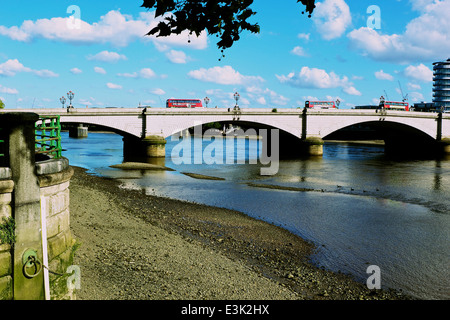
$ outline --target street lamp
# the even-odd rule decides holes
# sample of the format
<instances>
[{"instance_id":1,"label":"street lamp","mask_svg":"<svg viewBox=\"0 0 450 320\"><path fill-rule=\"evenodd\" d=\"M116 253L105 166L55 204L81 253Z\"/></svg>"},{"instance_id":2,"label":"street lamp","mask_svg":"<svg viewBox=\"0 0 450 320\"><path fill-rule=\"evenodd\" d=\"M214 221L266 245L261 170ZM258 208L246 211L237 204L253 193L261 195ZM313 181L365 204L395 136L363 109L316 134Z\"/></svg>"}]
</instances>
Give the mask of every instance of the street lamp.
<instances>
[{"instance_id":1,"label":"street lamp","mask_svg":"<svg viewBox=\"0 0 450 320\"><path fill-rule=\"evenodd\" d=\"M236 101L236 108L238 105L238 101L240 97L240 96L236 91L234 94L234 98Z\"/></svg>"},{"instance_id":2,"label":"street lamp","mask_svg":"<svg viewBox=\"0 0 450 320\"><path fill-rule=\"evenodd\" d=\"M338 100L337 98L336 103L337 108L339 108L340 102L339 98Z\"/></svg>"},{"instance_id":3,"label":"street lamp","mask_svg":"<svg viewBox=\"0 0 450 320\"><path fill-rule=\"evenodd\" d=\"M60 102L62 103L62 107L64 110L64 107L66 100L64 96L63 95L60 99Z\"/></svg>"},{"instance_id":4,"label":"street lamp","mask_svg":"<svg viewBox=\"0 0 450 320\"><path fill-rule=\"evenodd\" d=\"M67 94L68 99L70 100L70 105L67 107L72 108L73 108L72 103L72 101L74 97L74 93L71 91L70 90Z\"/></svg>"},{"instance_id":5,"label":"street lamp","mask_svg":"<svg viewBox=\"0 0 450 320\"><path fill-rule=\"evenodd\" d=\"M206 97L205 96L204 101L206 105L206 109L207 108L210 101L210 98Z\"/></svg>"}]
</instances>

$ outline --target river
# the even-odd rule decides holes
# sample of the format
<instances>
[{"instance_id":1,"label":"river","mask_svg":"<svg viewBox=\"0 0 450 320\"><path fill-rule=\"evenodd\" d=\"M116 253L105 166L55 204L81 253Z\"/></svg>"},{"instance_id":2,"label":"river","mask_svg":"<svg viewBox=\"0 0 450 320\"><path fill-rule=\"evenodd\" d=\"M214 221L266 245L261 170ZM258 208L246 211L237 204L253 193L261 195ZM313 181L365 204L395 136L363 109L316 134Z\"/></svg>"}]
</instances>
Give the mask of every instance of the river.
<instances>
[{"instance_id":1,"label":"river","mask_svg":"<svg viewBox=\"0 0 450 320\"><path fill-rule=\"evenodd\" d=\"M331 270L351 274L355 279L364 283L370 275L366 271L371 264L380 267L382 288L395 288L420 299L450 299L449 245L450 225L450 159L435 160L391 159L384 155L383 146L328 143L324 145L324 156L319 159L280 160L277 175L268 176L260 175L261 163L252 164L250 160L255 151L261 149L257 141L249 141L245 146L238 142L235 146L236 156L244 164L179 164L181 153L171 155L174 148L180 146L179 142L167 139L165 165L176 171L125 171L108 167L123 162L122 137L115 134L89 132L88 139L72 139L62 132L63 156L67 157L72 165L87 168L90 173L120 180L124 188L145 189L145 193L238 210L248 215L283 227L317 245L318 249L310 259L318 266ZM181 173L187 172L224 178L224 181L195 179ZM291 190L260 188L260 184L296 188ZM208 141L203 141L202 153L212 144Z\"/></svg>"}]
</instances>

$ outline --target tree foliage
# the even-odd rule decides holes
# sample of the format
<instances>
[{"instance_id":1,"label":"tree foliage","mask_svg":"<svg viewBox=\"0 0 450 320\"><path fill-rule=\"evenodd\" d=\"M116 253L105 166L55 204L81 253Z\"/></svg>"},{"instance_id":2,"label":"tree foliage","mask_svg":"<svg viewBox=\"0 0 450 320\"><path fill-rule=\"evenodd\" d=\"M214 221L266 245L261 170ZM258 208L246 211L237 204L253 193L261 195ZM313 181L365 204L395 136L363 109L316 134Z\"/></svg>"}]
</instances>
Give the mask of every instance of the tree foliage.
<instances>
[{"instance_id":1,"label":"tree foliage","mask_svg":"<svg viewBox=\"0 0 450 320\"><path fill-rule=\"evenodd\" d=\"M215 0L143 0L143 7L150 9L156 9L155 16L161 17L168 13L172 13L166 16L146 35L167 36L174 34L178 34L187 30L189 34L199 36L202 31L206 31L209 35L215 35L220 39L217 43L218 48L222 50L229 48L240 39L240 33L245 30L255 33L260 33L260 26L256 23L251 23L247 20L256 14L250 7L254 0L229 0L225 1ZM315 7L315 0L296 0L303 4L310 17Z\"/></svg>"},{"instance_id":2,"label":"tree foliage","mask_svg":"<svg viewBox=\"0 0 450 320\"><path fill-rule=\"evenodd\" d=\"M0 100L0 109L2 109L6 106L5 105L1 99Z\"/></svg>"}]
</instances>

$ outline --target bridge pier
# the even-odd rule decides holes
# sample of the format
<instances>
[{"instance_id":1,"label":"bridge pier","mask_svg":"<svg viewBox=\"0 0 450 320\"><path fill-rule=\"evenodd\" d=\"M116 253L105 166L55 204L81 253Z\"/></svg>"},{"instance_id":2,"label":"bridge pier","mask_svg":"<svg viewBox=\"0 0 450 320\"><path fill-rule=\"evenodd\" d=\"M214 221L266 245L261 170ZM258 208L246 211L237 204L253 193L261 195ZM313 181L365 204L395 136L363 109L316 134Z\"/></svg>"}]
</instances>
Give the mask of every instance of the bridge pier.
<instances>
[{"instance_id":1,"label":"bridge pier","mask_svg":"<svg viewBox=\"0 0 450 320\"><path fill-rule=\"evenodd\" d=\"M280 157L283 158L311 157L323 157L323 148L324 142L321 137L311 136L301 139L291 135L280 133L280 139L279 147Z\"/></svg>"},{"instance_id":2,"label":"bridge pier","mask_svg":"<svg viewBox=\"0 0 450 320\"><path fill-rule=\"evenodd\" d=\"M450 137L446 137L437 142L437 147L439 155L440 154L446 155L450 155Z\"/></svg>"},{"instance_id":3,"label":"bridge pier","mask_svg":"<svg viewBox=\"0 0 450 320\"><path fill-rule=\"evenodd\" d=\"M165 147L166 141L163 136L155 135L151 135L141 139L133 137L123 137L124 147L123 146L124 154L124 159L137 160L137 161L148 162L147 160L154 158L165 158Z\"/></svg>"},{"instance_id":4,"label":"bridge pier","mask_svg":"<svg viewBox=\"0 0 450 320\"><path fill-rule=\"evenodd\" d=\"M319 157L323 156L323 149L324 141L319 137L308 137L306 138L301 140L300 146L300 150L303 155L308 156L315 156L313 157L319 156Z\"/></svg>"},{"instance_id":5,"label":"bridge pier","mask_svg":"<svg viewBox=\"0 0 450 320\"><path fill-rule=\"evenodd\" d=\"M83 126L83 124L80 124L76 127L71 127L69 130L69 137L74 138L87 138L88 136L88 127Z\"/></svg>"}]
</instances>

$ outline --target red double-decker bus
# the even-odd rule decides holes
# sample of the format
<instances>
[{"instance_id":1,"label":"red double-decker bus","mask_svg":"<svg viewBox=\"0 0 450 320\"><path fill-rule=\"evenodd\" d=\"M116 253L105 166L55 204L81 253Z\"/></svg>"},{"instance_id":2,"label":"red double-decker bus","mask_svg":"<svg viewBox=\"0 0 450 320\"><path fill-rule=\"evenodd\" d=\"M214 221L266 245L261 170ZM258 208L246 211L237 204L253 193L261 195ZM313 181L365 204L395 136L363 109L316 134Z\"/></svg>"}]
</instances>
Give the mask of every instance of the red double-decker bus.
<instances>
[{"instance_id":1,"label":"red double-decker bus","mask_svg":"<svg viewBox=\"0 0 450 320\"><path fill-rule=\"evenodd\" d=\"M307 101L305 102L305 106L306 108L323 109L329 109L336 108L336 105L334 101Z\"/></svg>"},{"instance_id":2,"label":"red double-decker bus","mask_svg":"<svg viewBox=\"0 0 450 320\"><path fill-rule=\"evenodd\" d=\"M384 108L385 109L401 111L409 111L409 103L407 102L401 102L387 101L381 100L380 103L379 107L383 109Z\"/></svg>"},{"instance_id":3,"label":"red double-decker bus","mask_svg":"<svg viewBox=\"0 0 450 320\"><path fill-rule=\"evenodd\" d=\"M194 108L203 107L200 99L168 99L166 102L166 108Z\"/></svg>"}]
</instances>

